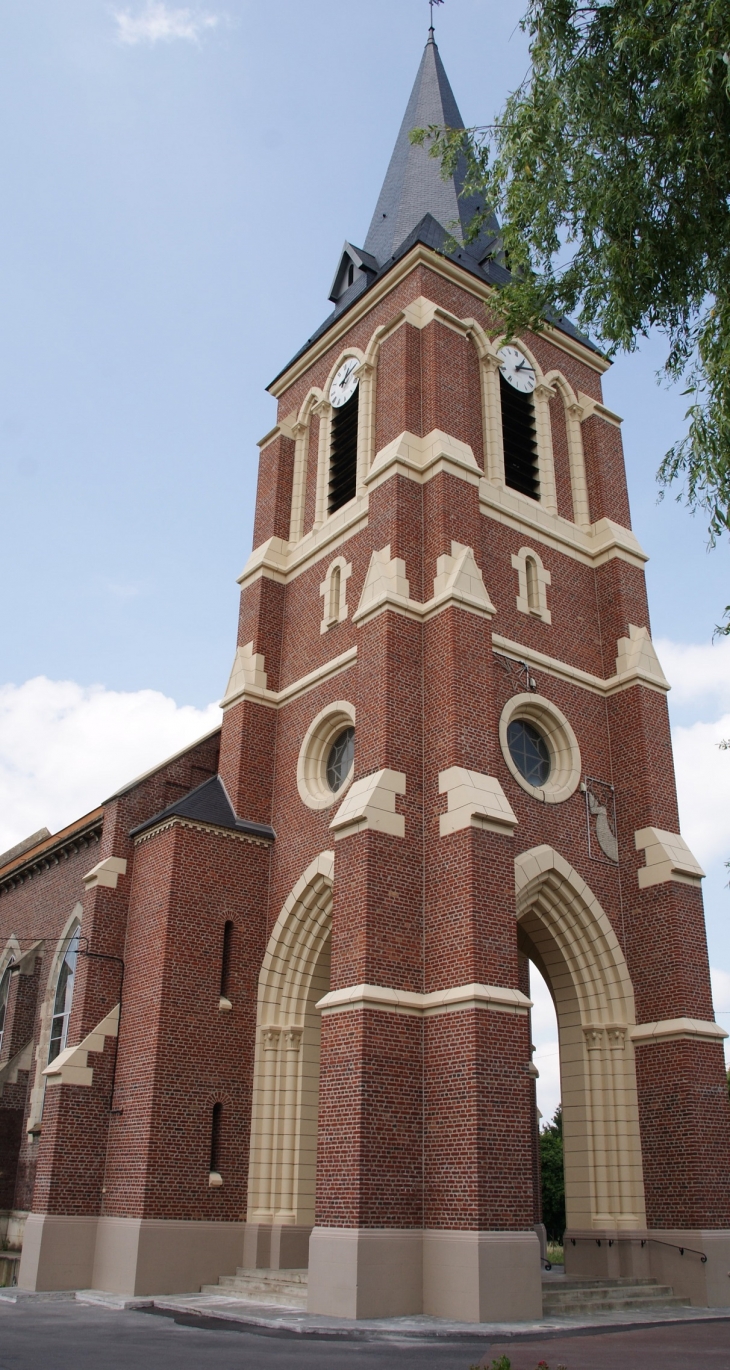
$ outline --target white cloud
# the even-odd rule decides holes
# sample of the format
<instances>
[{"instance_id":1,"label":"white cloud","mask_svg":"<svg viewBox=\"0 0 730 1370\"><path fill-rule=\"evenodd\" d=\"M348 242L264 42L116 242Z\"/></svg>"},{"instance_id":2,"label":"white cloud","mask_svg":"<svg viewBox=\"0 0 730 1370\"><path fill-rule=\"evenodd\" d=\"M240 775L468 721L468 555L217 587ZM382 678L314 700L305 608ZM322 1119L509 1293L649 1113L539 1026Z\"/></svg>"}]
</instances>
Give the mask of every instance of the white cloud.
<instances>
[{"instance_id":1,"label":"white cloud","mask_svg":"<svg viewBox=\"0 0 730 1370\"><path fill-rule=\"evenodd\" d=\"M670 703L674 705L685 705L702 701L714 703L718 712L730 710L730 638L721 638L713 643L699 644L676 643L667 639L657 639L655 646L664 671L672 687Z\"/></svg>"},{"instance_id":2,"label":"white cloud","mask_svg":"<svg viewBox=\"0 0 730 1370\"><path fill-rule=\"evenodd\" d=\"M134 14L127 10L115 12L118 40L126 45L149 44L179 40L197 42L205 31L215 28L221 22L218 16L205 12L195 11L188 8L172 8L161 0L149 0L142 13Z\"/></svg>"},{"instance_id":3,"label":"white cloud","mask_svg":"<svg viewBox=\"0 0 730 1370\"><path fill-rule=\"evenodd\" d=\"M124 693L37 677L18 687L10 684L0 688L0 852L44 826L55 832L97 805L116 789L219 725L222 714L215 703L202 710L178 704L153 689Z\"/></svg>"},{"instance_id":4,"label":"white cloud","mask_svg":"<svg viewBox=\"0 0 730 1370\"><path fill-rule=\"evenodd\" d=\"M682 834L701 864L723 857L730 857L730 751L720 750L719 742L730 737L730 712L713 722L698 722L686 727L674 727L672 734Z\"/></svg>"}]
</instances>

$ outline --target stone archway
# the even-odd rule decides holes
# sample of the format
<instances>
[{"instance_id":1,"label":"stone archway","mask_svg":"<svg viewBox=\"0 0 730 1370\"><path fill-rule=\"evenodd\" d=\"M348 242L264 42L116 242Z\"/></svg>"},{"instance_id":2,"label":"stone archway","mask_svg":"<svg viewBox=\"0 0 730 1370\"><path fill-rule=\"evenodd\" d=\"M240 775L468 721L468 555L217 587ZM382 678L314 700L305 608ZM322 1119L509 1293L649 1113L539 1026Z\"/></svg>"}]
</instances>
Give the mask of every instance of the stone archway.
<instances>
[{"instance_id":1,"label":"stone archway","mask_svg":"<svg viewBox=\"0 0 730 1370\"><path fill-rule=\"evenodd\" d=\"M244 1265L277 1268L305 1267L308 1262L308 1240L314 1221L319 1076L320 1015L315 1005L330 989L330 943L334 854L324 851L308 867L287 898L271 934L259 977L247 1222L244 1251Z\"/></svg>"},{"instance_id":2,"label":"stone archway","mask_svg":"<svg viewBox=\"0 0 730 1370\"><path fill-rule=\"evenodd\" d=\"M515 860L518 929L521 947L544 975L554 997L559 1029L565 1163L567 1230L575 1233L641 1231L646 1223L634 1056L630 1030L635 1023L633 990L624 956L609 920L589 887L561 855L545 844L524 853Z\"/></svg>"}]
</instances>

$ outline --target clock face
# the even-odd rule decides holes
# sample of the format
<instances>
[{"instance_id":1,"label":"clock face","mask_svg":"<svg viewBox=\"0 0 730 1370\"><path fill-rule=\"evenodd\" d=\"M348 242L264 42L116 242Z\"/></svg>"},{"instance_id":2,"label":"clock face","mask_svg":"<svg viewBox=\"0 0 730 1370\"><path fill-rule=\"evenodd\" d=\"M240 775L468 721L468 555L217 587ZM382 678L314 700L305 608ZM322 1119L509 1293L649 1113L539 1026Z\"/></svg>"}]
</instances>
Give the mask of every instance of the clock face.
<instances>
[{"instance_id":1,"label":"clock face","mask_svg":"<svg viewBox=\"0 0 730 1370\"><path fill-rule=\"evenodd\" d=\"M500 373L508 383L521 393L531 393L535 388L537 378L533 367L524 355L516 348L512 346L506 346L499 350L500 368Z\"/></svg>"},{"instance_id":2,"label":"clock face","mask_svg":"<svg viewBox=\"0 0 730 1370\"><path fill-rule=\"evenodd\" d=\"M357 358L351 357L344 362L335 375L330 388L329 399L333 407L338 408L343 406L353 395L358 385L358 378L355 373L359 364Z\"/></svg>"}]
</instances>

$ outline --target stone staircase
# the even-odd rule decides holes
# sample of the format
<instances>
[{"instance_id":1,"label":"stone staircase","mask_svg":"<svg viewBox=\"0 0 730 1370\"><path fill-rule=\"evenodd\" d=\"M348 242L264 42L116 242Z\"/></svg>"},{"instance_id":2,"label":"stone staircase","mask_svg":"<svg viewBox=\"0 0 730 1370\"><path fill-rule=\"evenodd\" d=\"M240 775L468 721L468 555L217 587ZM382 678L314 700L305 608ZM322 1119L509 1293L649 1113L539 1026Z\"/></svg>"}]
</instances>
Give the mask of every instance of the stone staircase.
<instances>
[{"instance_id":1,"label":"stone staircase","mask_svg":"<svg viewBox=\"0 0 730 1370\"><path fill-rule=\"evenodd\" d=\"M205 1294L216 1294L257 1304L302 1309L307 1309L308 1269L285 1269L279 1270L238 1268L235 1275L220 1277L217 1285L203 1285L201 1292Z\"/></svg>"},{"instance_id":2,"label":"stone staircase","mask_svg":"<svg viewBox=\"0 0 730 1370\"><path fill-rule=\"evenodd\" d=\"M560 1276L548 1276L543 1279L543 1316L572 1316L621 1311L643 1312L688 1306L689 1301L676 1296L670 1286L660 1285L654 1280L646 1278L589 1279Z\"/></svg>"}]
</instances>

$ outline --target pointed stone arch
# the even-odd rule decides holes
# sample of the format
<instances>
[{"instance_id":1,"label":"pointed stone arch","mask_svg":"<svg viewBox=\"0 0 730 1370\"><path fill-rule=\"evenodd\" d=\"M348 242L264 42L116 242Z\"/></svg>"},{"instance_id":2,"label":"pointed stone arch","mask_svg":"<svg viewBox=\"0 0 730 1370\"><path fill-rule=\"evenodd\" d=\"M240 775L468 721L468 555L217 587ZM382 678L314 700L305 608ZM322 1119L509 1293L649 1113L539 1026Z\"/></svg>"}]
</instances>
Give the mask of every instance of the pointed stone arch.
<instances>
[{"instance_id":1,"label":"pointed stone arch","mask_svg":"<svg viewBox=\"0 0 730 1370\"><path fill-rule=\"evenodd\" d=\"M545 844L523 853L515 860L517 912L521 946L544 974L554 999L559 1025L565 1159L567 1228L574 1231L643 1229L646 1222L634 1055L630 1031L635 1022L634 995L625 958L610 921L588 885L559 853Z\"/></svg>"},{"instance_id":2,"label":"pointed stone arch","mask_svg":"<svg viewBox=\"0 0 730 1370\"><path fill-rule=\"evenodd\" d=\"M307 868L287 898L271 934L258 980L257 1031L247 1222L257 1225L308 1228L314 1223L315 1174L319 1068L319 1016L315 1004L329 989L329 944L331 925L334 852L322 852Z\"/></svg>"}]
</instances>

